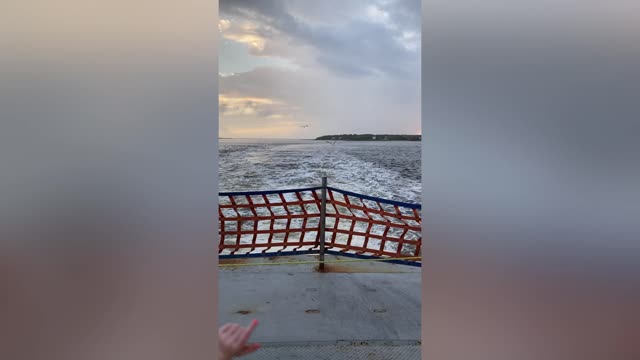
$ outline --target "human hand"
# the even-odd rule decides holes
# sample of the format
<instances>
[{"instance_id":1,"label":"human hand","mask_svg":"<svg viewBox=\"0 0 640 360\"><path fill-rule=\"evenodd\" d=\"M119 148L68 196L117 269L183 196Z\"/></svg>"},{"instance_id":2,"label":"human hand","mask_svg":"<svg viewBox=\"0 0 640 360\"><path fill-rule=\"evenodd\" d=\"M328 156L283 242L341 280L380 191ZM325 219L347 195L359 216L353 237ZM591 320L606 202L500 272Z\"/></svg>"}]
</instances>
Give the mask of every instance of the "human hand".
<instances>
[{"instance_id":1,"label":"human hand","mask_svg":"<svg viewBox=\"0 0 640 360\"><path fill-rule=\"evenodd\" d=\"M244 355L256 351L260 346L258 343L246 344L251 334L258 324L258 320L253 320L249 326L245 328L238 324L230 323L223 325L219 330L219 351L221 360L229 360L235 357Z\"/></svg>"}]
</instances>

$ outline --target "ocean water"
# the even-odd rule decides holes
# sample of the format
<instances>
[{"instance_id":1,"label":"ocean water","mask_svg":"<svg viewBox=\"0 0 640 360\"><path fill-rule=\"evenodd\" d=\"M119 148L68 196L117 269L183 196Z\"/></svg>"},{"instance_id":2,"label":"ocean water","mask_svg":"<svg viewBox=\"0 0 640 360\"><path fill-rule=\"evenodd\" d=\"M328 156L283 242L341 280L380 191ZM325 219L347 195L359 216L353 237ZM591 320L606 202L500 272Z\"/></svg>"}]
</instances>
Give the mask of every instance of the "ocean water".
<instances>
[{"instance_id":1,"label":"ocean water","mask_svg":"<svg viewBox=\"0 0 640 360\"><path fill-rule=\"evenodd\" d=\"M416 203L421 203L421 151L420 142L338 142L331 144L324 141L311 140L219 139L219 191L277 190L319 186L323 175L328 176L328 185L340 189L397 201Z\"/></svg>"}]
</instances>

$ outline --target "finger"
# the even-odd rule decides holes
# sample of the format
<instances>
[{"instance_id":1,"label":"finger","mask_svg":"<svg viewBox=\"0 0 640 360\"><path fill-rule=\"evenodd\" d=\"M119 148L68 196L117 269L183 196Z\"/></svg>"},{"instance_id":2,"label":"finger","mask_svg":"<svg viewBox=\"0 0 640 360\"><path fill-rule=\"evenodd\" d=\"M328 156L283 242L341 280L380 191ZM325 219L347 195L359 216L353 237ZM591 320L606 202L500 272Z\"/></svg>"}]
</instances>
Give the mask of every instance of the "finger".
<instances>
[{"instance_id":1,"label":"finger","mask_svg":"<svg viewBox=\"0 0 640 360\"><path fill-rule=\"evenodd\" d=\"M235 338L239 335L236 334L242 329L239 325L235 324L231 324L228 328L224 333L220 334L221 338L223 338L230 342L235 342Z\"/></svg>"},{"instance_id":2,"label":"finger","mask_svg":"<svg viewBox=\"0 0 640 360\"><path fill-rule=\"evenodd\" d=\"M223 334L228 332L229 330L234 324L230 323L227 323L220 328L219 332Z\"/></svg>"},{"instance_id":3,"label":"finger","mask_svg":"<svg viewBox=\"0 0 640 360\"><path fill-rule=\"evenodd\" d=\"M256 328L258 324L258 320L254 319L249 325L247 328L250 334Z\"/></svg>"},{"instance_id":4,"label":"finger","mask_svg":"<svg viewBox=\"0 0 640 360\"><path fill-rule=\"evenodd\" d=\"M228 335L233 338L234 338L244 329L238 324L232 324L233 325L229 328Z\"/></svg>"},{"instance_id":5,"label":"finger","mask_svg":"<svg viewBox=\"0 0 640 360\"><path fill-rule=\"evenodd\" d=\"M245 330L240 339L240 340L242 344L246 343L254 330L257 326L258 325L258 321L254 319L250 324Z\"/></svg>"},{"instance_id":6,"label":"finger","mask_svg":"<svg viewBox=\"0 0 640 360\"><path fill-rule=\"evenodd\" d=\"M235 332L232 337L232 342L238 346L243 346L246 342L247 341L243 339L245 339L246 329L241 327L239 331Z\"/></svg>"}]
</instances>

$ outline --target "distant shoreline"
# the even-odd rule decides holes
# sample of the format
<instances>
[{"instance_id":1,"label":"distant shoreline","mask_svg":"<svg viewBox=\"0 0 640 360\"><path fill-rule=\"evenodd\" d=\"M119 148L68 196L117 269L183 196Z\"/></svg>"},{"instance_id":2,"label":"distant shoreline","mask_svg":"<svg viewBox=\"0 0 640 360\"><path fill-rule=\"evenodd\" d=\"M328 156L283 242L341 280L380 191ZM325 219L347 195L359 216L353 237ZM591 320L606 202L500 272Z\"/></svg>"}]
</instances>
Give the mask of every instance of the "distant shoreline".
<instances>
[{"instance_id":1,"label":"distant shoreline","mask_svg":"<svg viewBox=\"0 0 640 360\"><path fill-rule=\"evenodd\" d=\"M340 135L328 135L320 136L314 140L337 141L421 141L421 135L401 135L379 134L344 134Z\"/></svg>"},{"instance_id":2,"label":"distant shoreline","mask_svg":"<svg viewBox=\"0 0 640 360\"><path fill-rule=\"evenodd\" d=\"M332 141L421 141L421 135L391 135L351 134L347 134L345 135L326 135L315 138L243 138L218 137L219 140L252 140L263 141L267 140L284 141L315 141L319 140Z\"/></svg>"}]
</instances>

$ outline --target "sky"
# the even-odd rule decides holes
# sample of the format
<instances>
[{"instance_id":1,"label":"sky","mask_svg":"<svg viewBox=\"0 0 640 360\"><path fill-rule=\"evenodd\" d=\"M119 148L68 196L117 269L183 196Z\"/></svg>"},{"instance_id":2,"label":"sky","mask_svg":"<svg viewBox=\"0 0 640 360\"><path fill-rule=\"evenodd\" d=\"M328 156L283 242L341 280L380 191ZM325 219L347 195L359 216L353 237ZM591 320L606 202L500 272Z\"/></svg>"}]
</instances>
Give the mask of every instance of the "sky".
<instances>
[{"instance_id":1,"label":"sky","mask_svg":"<svg viewBox=\"0 0 640 360\"><path fill-rule=\"evenodd\" d=\"M352 133L421 134L420 98L421 34L421 0L219 0L219 29L221 37L219 59L219 136L233 138L283 138L306 139L323 135Z\"/></svg>"}]
</instances>

